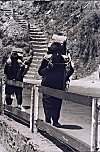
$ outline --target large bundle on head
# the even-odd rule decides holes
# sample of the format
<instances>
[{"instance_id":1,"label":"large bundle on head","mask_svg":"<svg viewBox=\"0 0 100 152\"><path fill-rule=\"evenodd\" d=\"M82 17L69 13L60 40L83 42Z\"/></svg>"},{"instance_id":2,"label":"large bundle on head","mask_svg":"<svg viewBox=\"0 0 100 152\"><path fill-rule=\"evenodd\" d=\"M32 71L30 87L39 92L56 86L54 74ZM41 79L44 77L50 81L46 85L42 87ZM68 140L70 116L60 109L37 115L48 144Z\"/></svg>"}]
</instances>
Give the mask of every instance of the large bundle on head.
<instances>
[{"instance_id":1,"label":"large bundle on head","mask_svg":"<svg viewBox=\"0 0 100 152\"><path fill-rule=\"evenodd\" d=\"M62 48L62 54L65 55L66 55L66 36L59 35L55 34L53 34L52 38L49 43L48 46L48 54L52 54L51 47L51 45L55 42L57 42L61 44Z\"/></svg>"}]
</instances>

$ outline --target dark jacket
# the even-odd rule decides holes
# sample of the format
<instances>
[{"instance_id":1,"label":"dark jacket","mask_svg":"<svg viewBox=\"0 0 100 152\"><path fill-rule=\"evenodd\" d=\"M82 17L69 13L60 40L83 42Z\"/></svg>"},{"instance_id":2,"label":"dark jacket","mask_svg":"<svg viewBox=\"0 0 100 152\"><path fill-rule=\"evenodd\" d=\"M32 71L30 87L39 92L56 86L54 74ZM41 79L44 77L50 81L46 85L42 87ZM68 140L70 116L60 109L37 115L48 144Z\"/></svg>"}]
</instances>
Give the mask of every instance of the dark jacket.
<instances>
[{"instance_id":1,"label":"dark jacket","mask_svg":"<svg viewBox=\"0 0 100 152\"><path fill-rule=\"evenodd\" d=\"M56 89L64 90L66 85L66 80L70 79L69 78L68 74L67 76L66 73L66 63L62 55L60 53L60 56L55 58L54 59L53 55L48 55L45 57L44 58L38 71L39 75L42 76L43 80L42 78L42 85L48 87ZM49 67L49 63L52 62L53 66L54 67Z\"/></svg>"},{"instance_id":2,"label":"dark jacket","mask_svg":"<svg viewBox=\"0 0 100 152\"><path fill-rule=\"evenodd\" d=\"M11 80L15 79L13 80L22 81L23 81L24 73L24 71L25 67L18 63L18 61L13 62L12 60L10 64L6 63L5 66L4 70L4 74L6 74L7 78L7 79Z\"/></svg>"}]
</instances>

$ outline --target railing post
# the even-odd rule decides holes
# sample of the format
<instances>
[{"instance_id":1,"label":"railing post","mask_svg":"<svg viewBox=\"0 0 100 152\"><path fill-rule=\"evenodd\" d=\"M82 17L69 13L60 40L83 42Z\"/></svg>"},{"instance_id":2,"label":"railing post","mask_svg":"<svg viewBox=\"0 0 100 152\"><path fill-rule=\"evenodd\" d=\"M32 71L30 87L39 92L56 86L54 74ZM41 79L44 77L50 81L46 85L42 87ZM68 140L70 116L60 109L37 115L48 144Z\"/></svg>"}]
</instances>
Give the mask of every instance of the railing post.
<instances>
[{"instance_id":1,"label":"railing post","mask_svg":"<svg viewBox=\"0 0 100 152\"><path fill-rule=\"evenodd\" d=\"M98 99L97 98L93 98L92 101L92 121L91 134L91 152L97 152L97 148L98 136L98 106L97 102L98 104Z\"/></svg>"},{"instance_id":2,"label":"railing post","mask_svg":"<svg viewBox=\"0 0 100 152\"><path fill-rule=\"evenodd\" d=\"M33 132L33 112L34 100L34 85L32 86L31 95L31 99L30 112L30 131Z\"/></svg>"},{"instance_id":3,"label":"railing post","mask_svg":"<svg viewBox=\"0 0 100 152\"><path fill-rule=\"evenodd\" d=\"M99 66L99 81L100 79L100 64Z\"/></svg>"},{"instance_id":4,"label":"railing post","mask_svg":"<svg viewBox=\"0 0 100 152\"><path fill-rule=\"evenodd\" d=\"M34 85L32 88L31 95L31 102L30 115L30 128L31 132L35 132L36 134L37 130L36 123L37 123L38 117L38 99L39 97L38 86Z\"/></svg>"},{"instance_id":5,"label":"railing post","mask_svg":"<svg viewBox=\"0 0 100 152\"><path fill-rule=\"evenodd\" d=\"M39 102L38 104L39 100L39 90L38 92L39 89L37 85L34 85L35 92L34 93L34 132L37 133L37 121L39 117Z\"/></svg>"},{"instance_id":6,"label":"railing post","mask_svg":"<svg viewBox=\"0 0 100 152\"><path fill-rule=\"evenodd\" d=\"M2 91L1 98L0 109L0 113L4 112L3 111L3 107L5 103L5 87L6 83L5 85L6 79L4 76L1 81L1 87Z\"/></svg>"}]
</instances>

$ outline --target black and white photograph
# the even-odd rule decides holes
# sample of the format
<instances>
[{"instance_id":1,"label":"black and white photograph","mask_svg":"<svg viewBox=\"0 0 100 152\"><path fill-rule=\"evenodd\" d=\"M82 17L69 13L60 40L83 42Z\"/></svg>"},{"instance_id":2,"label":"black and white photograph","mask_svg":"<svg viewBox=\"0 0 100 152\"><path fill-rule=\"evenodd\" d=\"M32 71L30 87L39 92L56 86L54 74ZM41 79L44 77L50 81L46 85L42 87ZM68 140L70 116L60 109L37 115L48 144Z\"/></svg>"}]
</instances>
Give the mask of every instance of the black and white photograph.
<instances>
[{"instance_id":1,"label":"black and white photograph","mask_svg":"<svg viewBox=\"0 0 100 152\"><path fill-rule=\"evenodd\" d=\"M100 1L90 0L43 0L0 0L0 152L100 152L100 34Z\"/></svg>"}]
</instances>

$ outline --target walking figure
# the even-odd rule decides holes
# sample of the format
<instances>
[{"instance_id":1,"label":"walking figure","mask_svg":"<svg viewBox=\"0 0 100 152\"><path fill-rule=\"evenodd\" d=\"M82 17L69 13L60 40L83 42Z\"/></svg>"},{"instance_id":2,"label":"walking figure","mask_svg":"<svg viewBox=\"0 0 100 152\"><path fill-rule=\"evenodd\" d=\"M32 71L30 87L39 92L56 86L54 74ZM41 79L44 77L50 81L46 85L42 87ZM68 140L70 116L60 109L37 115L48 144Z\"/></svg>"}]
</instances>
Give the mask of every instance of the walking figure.
<instances>
[{"instance_id":1,"label":"walking figure","mask_svg":"<svg viewBox=\"0 0 100 152\"><path fill-rule=\"evenodd\" d=\"M4 69L4 73L6 77L8 80L13 80L20 81L22 82L23 80L25 67L24 63L23 65L21 60L20 60L18 55L17 52L12 52L10 59L9 57L5 65ZM16 95L17 103L17 107L20 108L21 108L22 102L22 92L23 88L21 87L14 86L10 85L7 84L5 90L6 97L6 101L7 105L12 105L12 101L13 101L12 95L16 94L14 95Z\"/></svg>"},{"instance_id":2,"label":"walking figure","mask_svg":"<svg viewBox=\"0 0 100 152\"><path fill-rule=\"evenodd\" d=\"M73 74L74 70L71 64L71 63L70 59L69 62L67 57L66 59L66 55L62 55L62 47L60 43L56 42L54 42L49 49L49 51L47 55L43 58L41 65L39 68L38 72L41 77L42 75L42 81L41 85L52 88L61 90L65 90L66 86L66 82L68 81L70 76ZM53 125L57 127L60 127L61 125L58 120L59 120L61 107L62 103L62 99L57 98L52 96L46 95L48 94L43 94L43 104L45 116L45 120L46 122L51 124L51 120L53 121ZM65 67L68 66L67 64L69 64L69 69L70 67L69 72L68 69Z\"/></svg>"}]
</instances>

